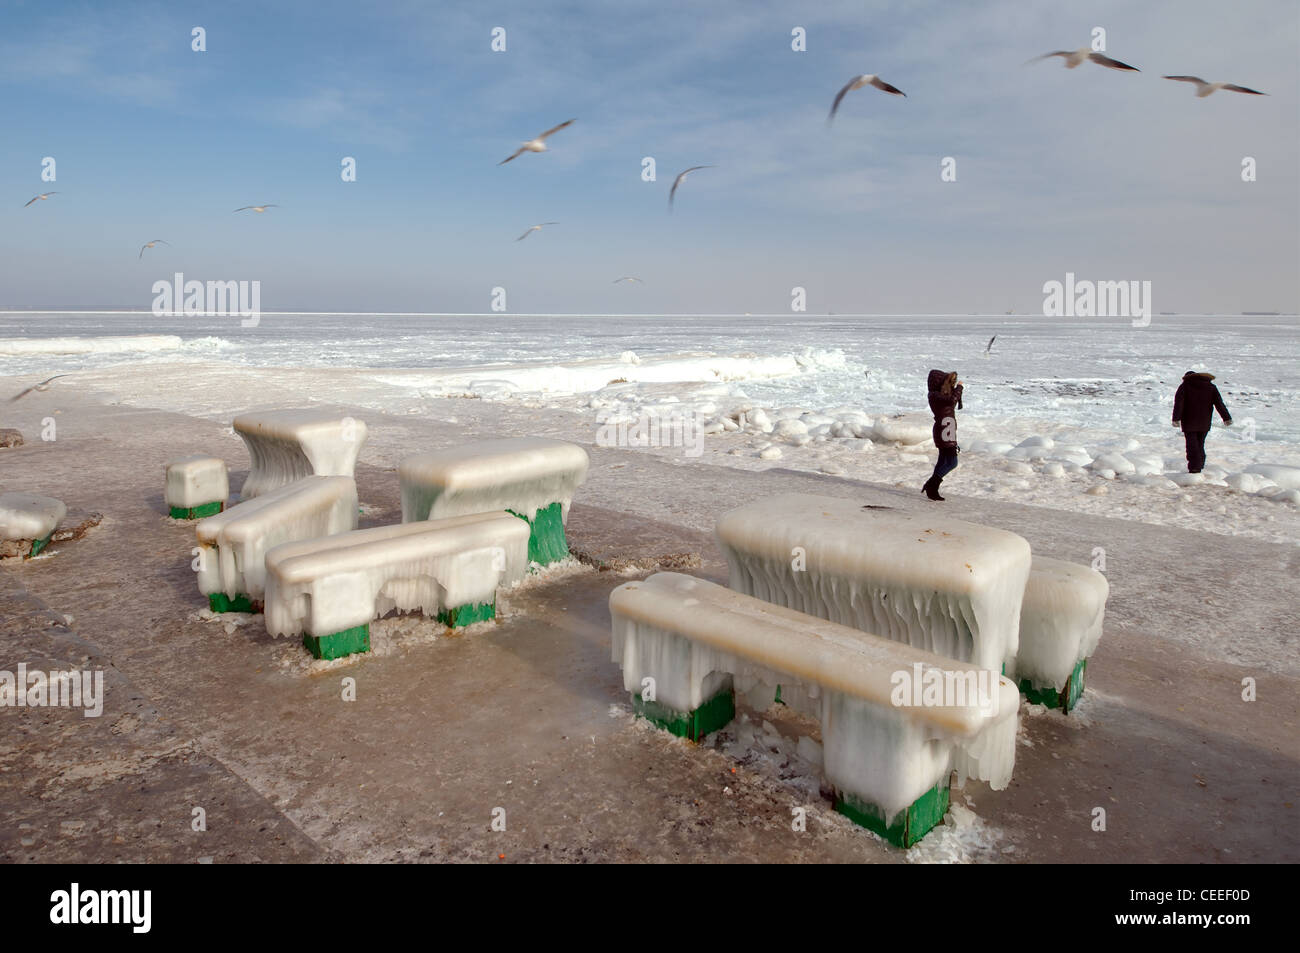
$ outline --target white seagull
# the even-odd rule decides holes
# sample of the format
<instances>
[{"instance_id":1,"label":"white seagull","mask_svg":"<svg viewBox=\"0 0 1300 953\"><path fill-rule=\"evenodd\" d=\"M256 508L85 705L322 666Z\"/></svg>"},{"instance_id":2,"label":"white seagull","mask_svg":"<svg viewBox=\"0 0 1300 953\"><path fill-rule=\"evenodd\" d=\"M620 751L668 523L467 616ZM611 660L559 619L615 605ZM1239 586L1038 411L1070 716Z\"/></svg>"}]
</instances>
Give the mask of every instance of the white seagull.
<instances>
[{"instance_id":1,"label":"white seagull","mask_svg":"<svg viewBox=\"0 0 1300 953\"><path fill-rule=\"evenodd\" d=\"M622 276L611 283L628 282L644 283L641 279L633 276Z\"/></svg>"},{"instance_id":2,"label":"white seagull","mask_svg":"<svg viewBox=\"0 0 1300 953\"><path fill-rule=\"evenodd\" d=\"M1253 89L1237 85L1222 82L1210 83L1196 76L1163 76L1164 79L1192 83L1197 86L1196 94L1197 98L1204 98L1209 96L1217 90L1221 89L1255 95L1269 95Z\"/></svg>"},{"instance_id":3,"label":"white seagull","mask_svg":"<svg viewBox=\"0 0 1300 953\"><path fill-rule=\"evenodd\" d=\"M870 85L893 95L906 96L901 90L885 82L873 74L860 74L852 79L839 91L834 100L827 120L828 124L832 121L839 107L841 102L848 92Z\"/></svg>"},{"instance_id":4,"label":"white seagull","mask_svg":"<svg viewBox=\"0 0 1300 953\"><path fill-rule=\"evenodd\" d=\"M537 153L548 151L545 141L548 137L572 124L576 119L570 119L542 133L532 140L524 142L513 154L501 161L498 165L504 164L514 159L526 151Z\"/></svg>"},{"instance_id":5,"label":"white seagull","mask_svg":"<svg viewBox=\"0 0 1300 953\"><path fill-rule=\"evenodd\" d=\"M557 222L545 222L531 226L528 230L516 239L516 241L521 241L529 236L532 232L540 230L543 226L561 224Z\"/></svg>"},{"instance_id":6,"label":"white seagull","mask_svg":"<svg viewBox=\"0 0 1300 953\"><path fill-rule=\"evenodd\" d=\"M8 399L7 403L13 403L30 393L35 392L43 392L47 390L52 381L68 375L60 374L52 377L46 380L31 386L14 396Z\"/></svg>"},{"instance_id":7,"label":"white seagull","mask_svg":"<svg viewBox=\"0 0 1300 953\"><path fill-rule=\"evenodd\" d=\"M50 195L57 194L61 194L58 192L47 192L36 196L24 205L24 209L39 200L47 200Z\"/></svg>"},{"instance_id":8,"label":"white seagull","mask_svg":"<svg viewBox=\"0 0 1300 953\"><path fill-rule=\"evenodd\" d=\"M1026 65L1057 56L1064 58L1064 66L1068 69L1074 69L1086 61L1090 61L1099 65L1118 70L1127 71L1140 71L1139 69L1108 57L1101 53L1094 51L1089 47L1085 47L1072 51L1054 51L1027 61Z\"/></svg>"},{"instance_id":9,"label":"white seagull","mask_svg":"<svg viewBox=\"0 0 1300 953\"><path fill-rule=\"evenodd\" d=\"M265 212L269 208L279 207L278 205L272 204L267 204L265 205L258 205L242 207L233 211L236 212L246 210L252 210L260 214Z\"/></svg>"},{"instance_id":10,"label":"white seagull","mask_svg":"<svg viewBox=\"0 0 1300 953\"><path fill-rule=\"evenodd\" d=\"M688 168L679 174L675 179L670 191L669 202L671 212L675 193L687 175L696 170L716 167L709 165L702 165Z\"/></svg>"},{"instance_id":11,"label":"white seagull","mask_svg":"<svg viewBox=\"0 0 1300 953\"><path fill-rule=\"evenodd\" d=\"M170 247L168 243L163 240L153 240L142 245L139 253L138 260L142 259L143 251L154 247L158 244L168 245Z\"/></svg>"}]
</instances>

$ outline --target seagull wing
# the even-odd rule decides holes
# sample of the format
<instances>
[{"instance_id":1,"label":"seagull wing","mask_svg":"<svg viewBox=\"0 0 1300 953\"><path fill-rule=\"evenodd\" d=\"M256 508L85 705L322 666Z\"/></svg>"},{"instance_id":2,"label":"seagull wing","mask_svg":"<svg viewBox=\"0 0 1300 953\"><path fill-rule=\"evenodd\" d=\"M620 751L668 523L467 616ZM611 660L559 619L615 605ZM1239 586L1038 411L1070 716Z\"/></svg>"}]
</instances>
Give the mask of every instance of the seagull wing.
<instances>
[{"instance_id":1,"label":"seagull wing","mask_svg":"<svg viewBox=\"0 0 1300 953\"><path fill-rule=\"evenodd\" d=\"M1250 88L1232 84L1224 84L1223 89L1249 94L1258 95L1269 95Z\"/></svg>"},{"instance_id":2,"label":"seagull wing","mask_svg":"<svg viewBox=\"0 0 1300 953\"><path fill-rule=\"evenodd\" d=\"M242 207L232 211L236 212L246 210L253 208L255 208L252 206L248 206L246 207Z\"/></svg>"},{"instance_id":3,"label":"seagull wing","mask_svg":"<svg viewBox=\"0 0 1300 953\"><path fill-rule=\"evenodd\" d=\"M1204 80L1198 77L1192 76L1176 75L1178 76L1163 76L1162 78L1169 80L1188 82L1201 86L1208 85Z\"/></svg>"},{"instance_id":4,"label":"seagull wing","mask_svg":"<svg viewBox=\"0 0 1300 953\"><path fill-rule=\"evenodd\" d=\"M1070 51L1053 51L1031 59L1022 65L1029 65L1043 60L1049 58L1058 56L1067 57L1071 55Z\"/></svg>"},{"instance_id":5,"label":"seagull wing","mask_svg":"<svg viewBox=\"0 0 1300 953\"><path fill-rule=\"evenodd\" d=\"M885 82L878 77L871 80L871 85L885 92L906 97L906 94L897 88Z\"/></svg>"},{"instance_id":6,"label":"seagull wing","mask_svg":"<svg viewBox=\"0 0 1300 953\"><path fill-rule=\"evenodd\" d=\"M688 168L679 174L676 178L670 192L670 197L669 201L671 206L677 188L688 174L699 169L711 168L714 166L708 165L702 165Z\"/></svg>"},{"instance_id":7,"label":"seagull wing","mask_svg":"<svg viewBox=\"0 0 1300 953\"><path fill-rule=\"evenodd\" d=\"M990 351L993 343L996 338L996 335L992 336L986 347L986 352Z\"/></svg>"},{"instance_id":8,"label":"seagull wing","mask_svg":"<svg viewBox=\"0 0 1300 953\"><path fill-rule=\"evenodd\" d=\"M516 241L521 241L526 238L535 230L536 230L537 226L533 226L535 227L530 227L527 231L517 238Z\"/></svg>"},{"instance_id":9,"label":"seagull wing","mask_svg":"<svg viewBox=\"0 0 1300 953\"><path fill-rule=\"evenodd\" d=\"M1093 62L1109 68L1126 71L1141 71L1137 68L1132 66L1108 57L1098 52L1093 52L1089 55L1089 59Z\"/></svg>"},{"instance_id":10,"label":"seagull wing","mask_svg":"<svg viewBox=\"0 0 1300 953\"><path fill-rule=\"evenodd\" d=\"M504 164L512 160L517 157L525 151L522 145L517 151L497 164L499 165Z\"/></svg>"},{"instance_id":11,"label":"seagull wing","mask_svg":"<svg viewBox=\"0 0 1300 953\"><path fill-rule=\"evenodd\" d=\"M23 206L25 208L29 206L42 197L36 196Z\"/></svg>"},{"instance_id":12,"label":"seagull wing","mask_svg":"<svg viewBox=\"0 0 1300 953\"><path fill-rule=\"evenodd\" d=\"M142 259L143 252L148 246L147 242L146 244L141 246L140 251L138 256L138 260Z\"/></svg>"},{"instance_id":13,"label":"seagull wing","mask_svg":"<svg viewBox=\"0 0 1300 953\"><path fill-rule=\"evenodd\" d=\"M833 102L832 107L827 120L828 124L832 121L844 97L855 85L863 76L859 75L850 80L837 94Z\"/></svg>"},{"instance_id":14,"label":"seagull wing","mask_svg":"<svg viewBox=\"0 0 1300 953\"><path fill-rule=\"evenodd\" d=\"M565 128L575 122L575 119L570 119L544 132L537 137L540 140L544 140L548 137L556 132Z\"/></svg>"}]
</instances>

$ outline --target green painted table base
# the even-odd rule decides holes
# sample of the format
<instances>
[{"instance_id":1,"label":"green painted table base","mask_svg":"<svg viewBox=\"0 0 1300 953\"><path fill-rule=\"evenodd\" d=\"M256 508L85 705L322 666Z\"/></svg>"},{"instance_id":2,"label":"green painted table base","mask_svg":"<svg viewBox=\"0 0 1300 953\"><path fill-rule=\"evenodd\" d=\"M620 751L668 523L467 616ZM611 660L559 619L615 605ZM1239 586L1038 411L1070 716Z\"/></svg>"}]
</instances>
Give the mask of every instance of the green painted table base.
<instances>
[{"instance_id":1,"label":"green painted table base","mask_svg":"<svg viewBox=\"0 0 1300 953\"><path fill-rule=\"evenodd\" d=\"M171 518L185 520L203 518L214 515L224 510L224 501L213 501L197 506L188 508L174 507L169 507L169 514Z\"/></svg>"},{"instance_id":2,"label":"green painted table base","mask_svg":"<svg viewBox=\"0 0 1300 953\"><path fill-rule=\"evenodd\" d=\"M369 627L368 623L334 633L321 636L303 635L303 643L315 658L328 660L370 651Z\"/></svg>"},{"instance_id":3,"label":"green painted table base","mask_svg":"<svg viewBox=\"0 0 1300 953\"><path fill-rule=\"evenodd\" d=\"M631 695L634 712L641 717L679 737L698 742L708 734L724 727L732 721L735 715L734 692L729 688L717 694L693 711L683 712L665 706L655 701L644 700L638 692Z\"/></svg>"},{"instance_id":4,"label":"green painted table base","mask_svg":"<svg viewBox=\"0 0 1300 953\"><path fill-rule=\"evenodd\" d=\"M468 626L477 622L490 621L495 618L495 602L482 604L470 604L440 611L437 616L437 620L453 628Z\"/></svg>"},{"instance_id":5,"label":"green painted table base","mask_svg":"<svg viewBox=\"0 0 1300 953\"><path fill-rule=\"evenodd\" d=\"M38 555L50 542L53 535L53 531L44 538L37 540L33 540L30 551L24 558L29 559Z\"/></svg>"},{"instance_id":6,"label":"green painted table base","mask_svg":"<svg viewBox=\"0 0 1300 953\"><path fill-rule=\"evenodd\" d=\"M941 822L949 806L949 784L947 779L928 791L896 816L892 824L885 824L885 813L877 806L848 793L837 792L834 806L836 811L848 817L856 823L871 830L897 846L907 848L918 842L927 833Z\"/></svg>"},{"instance_id":7,"label":"green painted table base","mask_svg":"<svg viewBox=\"0 0 1300 953\"><path fill-rule=\"evenodd\" d=\"M260 611L259 600L253 600L250 596L240 593L231 598L224 593L213 593L208 596L211 611L218 613L229 612L255 613Z\"/></svg>"},{"instance_id":8,"label":"green painted table base","mask_svg":"<svg viewBox=\"0 0 1300 953\"><path fill-rule=\"evenodd\" d=\"M537 511L532 519L512 510L506 511L528 522L530 529L530 534L528 546L528 557L530 561L543 565L562 560L570 556L565 537L561 503L557 501Z\"/></svg>"},{"instance_id":9,"label":"green painted table base","mask_svg":"<svg viewBox=\"0 0 1300 953\"><path fill-rule=\"evenodd\" d=\"M1061 708L1065 714L1075 707L1084 690L1085 674L1087 659L1082 659L1075 666L1064 688L1059 690L1050 685L1043 687L1036 686L1028 679L1022 679L1018 688L1031 704L1041 704L1049 708Z\"/></svg>"}]
</instances>

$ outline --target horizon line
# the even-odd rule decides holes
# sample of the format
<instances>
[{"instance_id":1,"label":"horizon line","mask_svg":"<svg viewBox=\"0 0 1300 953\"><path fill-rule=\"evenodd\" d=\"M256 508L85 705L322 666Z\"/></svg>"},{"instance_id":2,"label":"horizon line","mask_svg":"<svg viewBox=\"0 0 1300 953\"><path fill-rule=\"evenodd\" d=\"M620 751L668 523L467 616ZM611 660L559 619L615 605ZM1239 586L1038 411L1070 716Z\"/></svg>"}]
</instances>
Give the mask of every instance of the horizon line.
<instances>
[{"instance_id":1,"label":"horizon line","mask_svg":"<svg viewBox=\"0 0 1300 953\"><path fill-rule=\"evenodd\" d=\"M1066 315L1045 315L1038 312L986 313L940 312L915 313L907 312L879 312L811 313L805 312L739 313L661 312L623 313L603 312L394 312L355 311L339 312L312 311L259 311L258 316L306 316L310 315L364 317L410 316L419 317L604 317L627 318L645 317L760 318L883 317L968 317L985 318L1030 317L1083 319L1092 318L1126 318L1131 316L1094 315L1088 316ZM61 309L57 310L14 308L0 308L0 314L20 313L38 315L102 314L149 315L160 317L218 317L245 318L251 315L202 312L195 314L171 311L157 316L151 309ZM1257 311L1253 312L1158 312L1151 317L1300 317L1300 312Z\"/></svg>"}]
</instances>

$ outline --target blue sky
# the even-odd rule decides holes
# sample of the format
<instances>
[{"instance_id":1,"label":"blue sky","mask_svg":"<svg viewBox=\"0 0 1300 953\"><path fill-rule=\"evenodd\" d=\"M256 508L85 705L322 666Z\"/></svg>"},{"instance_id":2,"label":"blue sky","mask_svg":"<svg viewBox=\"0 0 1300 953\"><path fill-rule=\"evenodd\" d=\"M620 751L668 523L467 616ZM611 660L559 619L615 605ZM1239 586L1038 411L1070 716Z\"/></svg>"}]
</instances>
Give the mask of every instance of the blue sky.
<instances>
[{"instance_id":1,"label":"blue sky","mask_svg":"<svg viewBox=\"0 0 1300 953\"><path fill-rule=\"evenodd\" d=\"M181 270L189 280L261 280L263 310L488 312L492 287L506 288L510 312L758 313L788 311L792 286L806 287L810 313L1037 311L1044 281L1065 277L1151 280L1156 311L1297 310L1300 245L1299 6L1290 0L1131 2L720 2L210 3L73 3L44 1L0 5L0 84L6 131L0 143L0 308L150 307L152 282ZM1024 61L1045 51L1086 46L1095 26L1105 27L1108 53L1143 70L1141 74ZM906 100L866 88L848 95L831 130L824 121L836 90L856 73L873 72L907 92ZM1162 73L1188 73L1262 89L1268 98L1221 91L1204 100ZM570 117L579 121L551 139L552 151L497 166L522 141ZM685 181L670 216L666 196L677 170L714 164ZM1240 181L1242 156L1258 160L1258 181ZM42 157L57 159L57 183L41 182ZM940 181L942 157L957 159L957 182ZM658 181L641 181L641 157L656 158ZM342 157L356 157L357 182L340 180ZM231 210L254 202L282 205L262 215ZM205 28L207 52L191 51L192 27ZM489 49L495 26L506 28L507 52ZM807 30L807 52L791 51L793 27ZM515 242L531 223L562 223ZM23 209L28 198L53 188L62 193ZM157 237L172 243L144 253L139 245ZM645 285L611 284L630 273Z\"/></svg>"}]
</instances>

